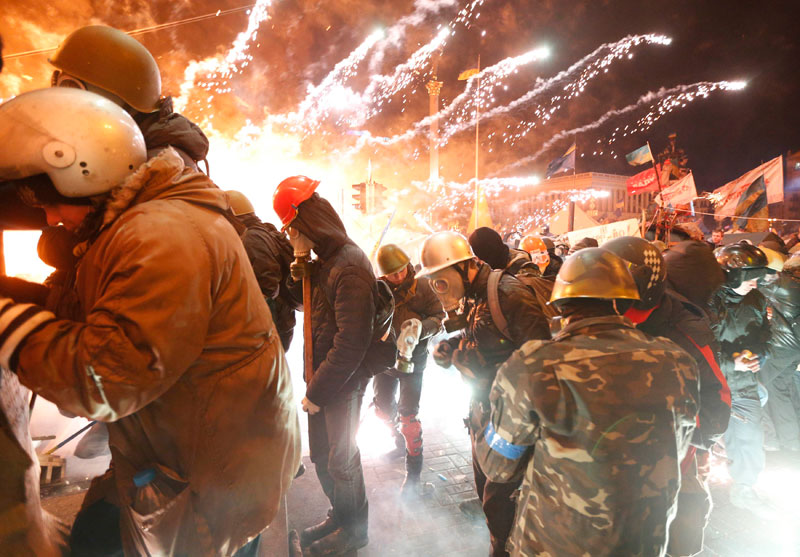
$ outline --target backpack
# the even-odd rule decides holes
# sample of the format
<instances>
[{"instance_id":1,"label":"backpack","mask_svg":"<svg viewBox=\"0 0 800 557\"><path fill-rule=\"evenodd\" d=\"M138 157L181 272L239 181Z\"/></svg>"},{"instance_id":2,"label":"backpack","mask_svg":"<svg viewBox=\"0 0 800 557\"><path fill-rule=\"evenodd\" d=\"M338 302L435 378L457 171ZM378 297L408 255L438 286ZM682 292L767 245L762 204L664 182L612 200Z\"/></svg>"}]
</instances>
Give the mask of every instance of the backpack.
<instances>
[{"instance_id":1,"label":"backpack","mask_svg":"<svg viewBox=\"0 0 800 557\"><path fill-rule=\"evenodd\" d=\"M553 286L552 281L525 273L512 275L530 290L531 290L540 306L544 315L549 319L558 315L557 309L548 304ZM488 303L493 322L504 336L510 340L511 336L507 321L503 313L499 300L499 283L504 272L503 268L490 271L487 289Z\"/></svg>"},{"instance_id":2,"label":"backpack","mask_svg":"<svg viewBox=\"0 0 800 557\"><path fill-rule=\"evenodd\" d=\"M375 314L373 318L373 335L360 367L365 370L370 377L378 374L393 366L396 358L396 339L391 327L395 306L394 298L390 287L384 280L375 278L370 272L370 278L376 282L373 291L373 296L375 303ZM324 292L326 301L329 308L333 308L328 293Z\"/></svg>"}]
</instances>

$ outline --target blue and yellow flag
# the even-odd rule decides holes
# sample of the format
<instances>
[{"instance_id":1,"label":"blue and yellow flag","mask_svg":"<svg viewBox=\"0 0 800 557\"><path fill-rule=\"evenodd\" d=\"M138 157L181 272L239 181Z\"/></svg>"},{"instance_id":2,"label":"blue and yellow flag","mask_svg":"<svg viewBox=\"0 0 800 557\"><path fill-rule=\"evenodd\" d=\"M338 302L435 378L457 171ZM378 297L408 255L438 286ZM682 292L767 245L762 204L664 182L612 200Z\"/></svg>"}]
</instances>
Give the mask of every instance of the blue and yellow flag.
<instances>
[{"instance_id":1,"label":"blue and yellow flag","mask_svg":"<svg viewBox=\"0 0 800 557\"><path fill-rule=\"evenodd\" d=\"M460 74L459 75L457 79L460 80L467 80L481 72L478 68L473 68L464 71Z\"/></svg>"},{"instance_id":2,"label":"blue and yellow flag","mask_svg":"<svg viewBox=\"0 0 800 557\"><path fill-rule=\"evenodd\" d=\"M755 179L739 199L735 209L735 217L757 217L764 220L755 220L751 218L735 218L735 223L739 229L754 232L768 230L769 222L765 219L769 219L766 184L763 174Z\"/></svg>"},{"instance_id":3,"label":"blue and yellow flag","mask_svg":"<svg viewBox=\"0 0 800 557\"><path fill-rule=\"evenodd\" d=\"M653 161L653 157L650 149L649 144L645 144L645 145L627 154L626 157L627 162L632 166L637 166L649 162Z\"/></svg>"},{"instance_id":4,"label":"blue and yellow flag","mask_svg":"<svg viewBox=\"0 0 800 557\"><path fill-rule=\"evenodd\" d=\"M564 172L575 169L576 159L576 145L574 141L569 149L562 156L555 159L549 163L546 172L546 178L549 178L559 172Z\"/></svg>"}]
</instances>

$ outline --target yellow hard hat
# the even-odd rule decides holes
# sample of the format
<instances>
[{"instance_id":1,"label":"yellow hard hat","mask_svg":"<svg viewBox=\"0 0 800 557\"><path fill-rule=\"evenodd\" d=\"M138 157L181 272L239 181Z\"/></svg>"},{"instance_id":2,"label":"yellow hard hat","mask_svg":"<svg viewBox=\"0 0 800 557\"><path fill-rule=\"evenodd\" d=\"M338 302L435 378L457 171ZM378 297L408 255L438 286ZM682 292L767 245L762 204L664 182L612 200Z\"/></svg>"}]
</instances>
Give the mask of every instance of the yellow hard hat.
<instances>
[{"instance_id":1,"label":"yellow hard hat","mask_svg":"<svg viewBox=\"0 0 800 557\"><path fill-rule=\"evenodd\" d=\"M234 190L227 190L225 192L232 210L235 216L239 216L245 214L254 213L255 209L250 201L245 195L238 191Z\"/></svg>"},{"instance_id":2,"label":"yellow hard hat","mask_svg":"<svg viewBox=\"0 0 800 557\"><path fill-rule=\"evenodd\" d=\"M565 260L557 275L550 299L551 303L569 299L584 298L602 299L611 300L618 299L641 300L633 277L623 259L608 250L601 248L585 248L576 252Z\"/></svg>"},{"instance_id":3,"label":"yellow hard hat","mask_svg":"<svg viewBox=\"0 0 800 557\"><path fill-rule=\"evenodd\" d=\"M407 266L410 260L407 254L398 246L394 244L388 244L380 247L377 254L377 263L382 276L390 275L400 271Z\"/></svg>"},{"instance_id":4,"label":"yellow hard hat","mask_svg":"<svg viewBox=\"0 0 800 557\"><path fill-rule=\"evenodd\" d=\"M464 236L456 232L450 231L445 231L432 234L424 241L421 252L421 260L422 268L416 276L426 276L463 261L469 260L475 257L470 244Z\"/></svg>"},{"instance_id":5,"label":"yellow hard hat","mask_svg":"<svg viewBox=\"0 0 800 557\"><path fill-rule=\"evenodd\" d=\"M65 38L49 61L59 70L115 95L139 112L148 113L158 111L161 92L161 79L158 66L152 54L139 42L122 31L104 25L92 25L77 29Z\"/></svg>"}]
</instances>

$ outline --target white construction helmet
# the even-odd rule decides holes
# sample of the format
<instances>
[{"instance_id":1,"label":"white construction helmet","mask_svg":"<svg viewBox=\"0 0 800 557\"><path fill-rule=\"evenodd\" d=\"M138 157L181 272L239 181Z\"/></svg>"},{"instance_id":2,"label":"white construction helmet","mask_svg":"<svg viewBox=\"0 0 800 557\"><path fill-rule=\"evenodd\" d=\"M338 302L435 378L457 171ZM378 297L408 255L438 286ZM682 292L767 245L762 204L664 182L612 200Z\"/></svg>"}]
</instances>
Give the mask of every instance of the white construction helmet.
<instances>
[{"instance_id":1,"label":"white construction helmet","mask_svg":"<svg viewBox=\"0 0 800 557\"><path fill-rule=\"evenodd\" d=\"M421 257L422 269L417 273L417 277L426 276L463 261L469 260L475 257L470 244L464 236L456 232L450 231L443 231L432 234L424 241L421 251Z\"/></svg>"},{"instance_id":2,"label":"white construction helmet","mask_svg":"<svg viewBox=\"0 0 800 557\"><path fill-rule=\"evenodd\" d=\"M73 88L47 88L24 93L0 105L0 146L0 179L18 179L40 174L47 174L58 192L66 197L86 197L107 192L120 183L147 160L144 137L133 119L124 109L100 95Z\"/></svg>"}]
</instances>

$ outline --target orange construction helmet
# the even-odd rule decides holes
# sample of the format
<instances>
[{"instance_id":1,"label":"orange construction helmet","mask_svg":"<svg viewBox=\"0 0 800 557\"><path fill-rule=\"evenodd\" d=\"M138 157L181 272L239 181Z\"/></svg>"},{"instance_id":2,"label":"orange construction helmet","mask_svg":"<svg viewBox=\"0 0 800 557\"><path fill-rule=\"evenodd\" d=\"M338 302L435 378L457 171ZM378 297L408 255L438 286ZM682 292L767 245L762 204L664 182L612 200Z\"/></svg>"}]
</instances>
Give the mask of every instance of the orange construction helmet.
<instances>
[{"instance_id":1,"label":"orange construction helmet","mask_svg":"<svg viewBox=\"0 0 800 557\"><path fill-rule=\"evenodd\" d=\"M297 216L300 204L310 198L318 186L320 181L303 176L298 175L284 179L277 187L273 195L273 207L275 212L281 221L285 230Z\"/></svg>"},{"instance_id":2,"label":"orange construction helmet","mask_svg":"<svg viewBox=\"0 0 800 557\"><path fill-rule=\"evenodd\" d=\"M529 253L542 251L547 252L547 247L543 240L539 236L533 235L525 235L521 240L519 245L519 249L523 250Z\"/></svg>"}]
</instances>

